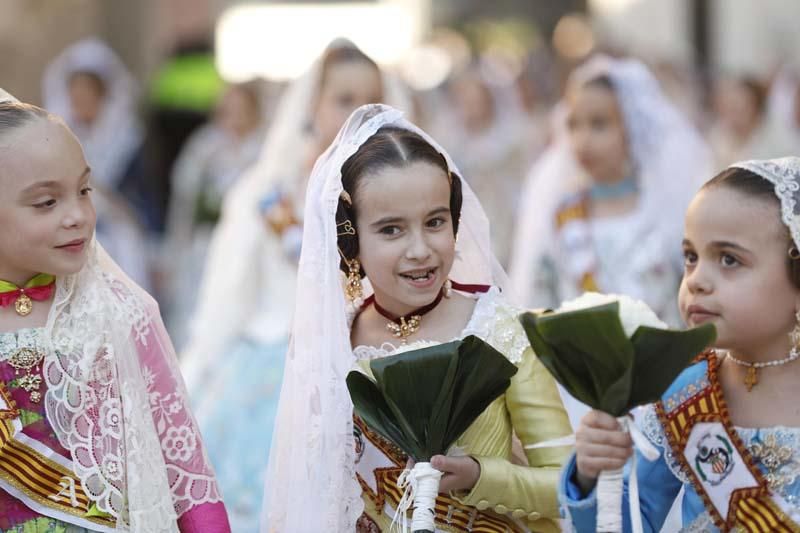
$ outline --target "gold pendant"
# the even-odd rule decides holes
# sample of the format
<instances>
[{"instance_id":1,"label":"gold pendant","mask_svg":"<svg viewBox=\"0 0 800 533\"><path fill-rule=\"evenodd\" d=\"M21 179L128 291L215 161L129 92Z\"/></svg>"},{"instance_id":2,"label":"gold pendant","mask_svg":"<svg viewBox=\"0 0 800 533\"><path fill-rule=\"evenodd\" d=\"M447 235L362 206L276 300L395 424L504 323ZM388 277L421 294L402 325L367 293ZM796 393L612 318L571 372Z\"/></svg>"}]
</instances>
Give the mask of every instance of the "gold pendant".
<instances>
[{"instance_id":1,"label":"gold pendant","mask_svg":"<svg viewBox=\"0 0 800 533\"><path fill-rule=\"evenodd\" d=\"M404 344L407 338L408 337L418 331L421 323L421 316L417 315L413 315L407 320L403 317L400 318L400 324L396 324L395 322L389 322L386 326L388 330L392 332L394 336L401 339Z\"/></svg>"},{"instance_id":2,"label":"gold pendant","mask_svg":"<svg viewBox=\"0 0 800 533\"><path fill-rule=\"evenodd\" d=\"M17 380L19 387L29 393L30 400L34 403L40 403L42 395L39 391L42 381L42 377L38 374L39 370L39 366L44 357L44 352L25 347L18 349L8 360L10 366L15 369L15 374L18 376L21 370L25 372L23 376ZM37 374L32 374L30 370L34 370Z\"/></svg>"},{"instance_id":3,"label":"gold pendant","mask_svg":"<svg viewBox=\"0 0 800 533\"><path fill-rule=\"evenodd\" d=\"M754 386L758 383L758 374L757 376L758 369L754 366L749 366L747 369L745 378L744 383L746 387L748 392L750 392Z\"/></svg>"},{"instance_id":4,"label":"gold pendant","mask_svg":"<svg viewBox=\"0 0 800 533\"><path fill-rule=\"evenodd\" d=\"M22 293L15 301L15 310L17 314L24 317L30 314L32 310L32 300L26 294Z\"/></svg>"}]
</instances>

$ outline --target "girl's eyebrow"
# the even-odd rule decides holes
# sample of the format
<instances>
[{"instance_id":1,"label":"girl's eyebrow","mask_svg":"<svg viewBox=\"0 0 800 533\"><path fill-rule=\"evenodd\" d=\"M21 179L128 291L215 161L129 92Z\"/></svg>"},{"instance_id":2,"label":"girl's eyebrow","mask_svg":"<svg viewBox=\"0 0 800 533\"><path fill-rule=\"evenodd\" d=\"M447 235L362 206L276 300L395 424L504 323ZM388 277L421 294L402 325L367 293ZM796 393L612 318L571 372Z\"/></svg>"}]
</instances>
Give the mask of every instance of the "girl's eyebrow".
<instances>
[{"instance_id":1,"label":"girl's eyebrow","mask_svg":"<svg viewBox=\"0 0 800 533\"><path fill-rule=\"evenodd\" d=\"M369 226L374 228L389 224L395 224L403 221L403 217L389 216L380 219Z\"/></svg>"},{"instance_id":2,"label":"girl's eyebrow","mask_svg":"<svg viewBox=\"0 0 800 533\"><path fill-rule=\"evenodd\" d=\"M52 180L46 180L44 181L37 182L24 189L21 194L27 194L38 191L40 189L57 189L61 187L60 182ZM87 166L79 177L80 180L83 180L90 172L90 168Z\"/></svg>"}]
</instances>

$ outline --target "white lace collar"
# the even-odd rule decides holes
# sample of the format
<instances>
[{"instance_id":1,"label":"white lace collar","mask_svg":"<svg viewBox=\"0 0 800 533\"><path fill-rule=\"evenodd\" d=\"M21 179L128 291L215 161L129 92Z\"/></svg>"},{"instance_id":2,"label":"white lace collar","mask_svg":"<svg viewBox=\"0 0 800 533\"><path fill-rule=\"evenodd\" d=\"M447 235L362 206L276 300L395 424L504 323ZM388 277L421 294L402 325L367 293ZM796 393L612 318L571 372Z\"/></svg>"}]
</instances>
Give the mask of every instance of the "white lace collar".
<instances>
[{"instance_id":1,"label":"white lace collar","mask_svg":"<svg viewBox=\"0 0 800 533\"><path fill-rule=\"evenodd\" d=\"M523 351L529 346L529 342L517 319L520 311L507 303L497 287L491 287L486 293L475 295L477 301L472 316L465 327L457 337L451 340L459 340L471 335L475 335L490 344L506 356L510 361L517 363L521 360ZM353 352L357 360L371 360L387 356L394 353L418 349L428 346L440 344L440 342L421 339L405 345L396 345L388 341L379 346L358 345L354 348Z\"/></svg>"}]
</instances>

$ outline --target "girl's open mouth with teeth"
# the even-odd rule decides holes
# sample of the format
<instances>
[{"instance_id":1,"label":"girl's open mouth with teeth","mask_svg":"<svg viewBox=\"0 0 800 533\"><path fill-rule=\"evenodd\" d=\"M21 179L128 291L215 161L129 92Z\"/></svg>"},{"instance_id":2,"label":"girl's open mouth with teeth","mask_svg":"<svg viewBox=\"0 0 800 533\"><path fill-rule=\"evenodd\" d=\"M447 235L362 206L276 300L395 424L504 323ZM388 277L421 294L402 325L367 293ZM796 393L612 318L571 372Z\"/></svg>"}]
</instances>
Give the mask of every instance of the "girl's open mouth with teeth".
<instances>
[{"instance_id":1,"label":"girl's open mouth with teeth","mask_svg":"<svg viewBox=\"0 0 800 533\"><path fill-rule=\"evenodd\" d=\"M400 276L409 281L412 285L423 288L426 287L435 280L436 276L437 267L433 267L433 268L409 271L400 274Z\"/></svg>"}]
</instances>

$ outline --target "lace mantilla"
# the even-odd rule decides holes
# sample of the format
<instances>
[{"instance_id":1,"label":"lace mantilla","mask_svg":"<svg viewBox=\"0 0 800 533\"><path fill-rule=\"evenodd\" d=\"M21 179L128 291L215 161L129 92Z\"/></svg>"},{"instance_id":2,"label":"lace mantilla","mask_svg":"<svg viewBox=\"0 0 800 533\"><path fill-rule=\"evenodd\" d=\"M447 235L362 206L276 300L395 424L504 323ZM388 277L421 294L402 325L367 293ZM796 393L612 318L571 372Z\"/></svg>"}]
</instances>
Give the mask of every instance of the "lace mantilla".
<instances>
[{"instance_id":1,"label":"lace mantilla","mask_svg":"<svg viewBox=\"0 0 800 533\"><path fill-rule=\"evenodd\" d=\"M517 318L522 311L510 305L505 301L498 288L493 287L484 294L478 296L474 311L466 327L455 340L462 339L470 335L477 336L505 355L512 363L518 364L522 361L523 353L530 345L526 335ZM403 346L397 346L389 342L383 343L380 347L366 346L358 346L352 351L358 360L371 360L402 352L423 348L437 343L425 340L418 340Z\"/></svg>"},{"instance_id":2,"label":"lace mantilla","mask_svg":"<svg viewBox=\"0 0 800 533\"><path fill-rule=\"evenodd\" d=\"M35 350L45 350L46 345L44 335L44 328L28 328L15 331L0 333L0 361L6 361L14 352L20 348L31 348Z\"/></svg>"},{"instance_id":3,"label":"lace mantilla","mask_svg":"<svg viewBox=\"0 0 800 533\"><path fill-rule=\"evenodd\" d=\"M785 157L780 159L762 160L752 160L737 163L731 166L748 170L755 173L773 183L775 192L781 203L782 221L790 229L791 235L796 247L800 248L800 157Z\"/></svg>"},{"instance_id":4,"label":"lace mantilla","mask_svg":"<svg viewBox=\"0 0 800 533\"><path fill-rule=\"evenodd\" d=\"M177 532L176 518L193 506L220 500L212 470L202 448L196 425L191 415L173 351L154 302L116 270L115 266L99 247L92 250L88 264L78 274L58 280L54 303L44 336L48 346L43 371L48 388L45 397L47 417L60 442L71 454L74 469L90 498L100 510L116 518L119 529L142 533Z\"/></svg>"}]
</instances>

